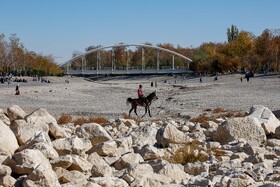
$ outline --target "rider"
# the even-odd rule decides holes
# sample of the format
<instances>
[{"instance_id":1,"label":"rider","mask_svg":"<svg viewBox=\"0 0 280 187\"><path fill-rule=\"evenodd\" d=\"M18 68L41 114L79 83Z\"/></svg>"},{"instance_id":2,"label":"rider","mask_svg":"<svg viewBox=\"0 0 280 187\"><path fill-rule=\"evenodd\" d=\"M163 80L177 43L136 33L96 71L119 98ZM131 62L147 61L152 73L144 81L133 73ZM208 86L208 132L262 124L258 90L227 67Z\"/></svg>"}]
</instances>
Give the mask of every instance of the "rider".
<instances>
[{"instance_id":1,"label":"rider","mask_svg":"<svg viewBox=\"0 0 280 187\"><path fill-rule=\"evenodd\" d=\"M144 95L142 91L142 85L140 83L137 93L138 93L138 97L143 103Z\"/></svg>"},{"instance_id":2,"label":"rider","mask_svg":"<svg viewBox=\"0 0 280 187\"><path fill-rule=\"evenodd\" d=\"M138 96L139 98L143 98L144 96L143 92L142 91L142 85L140 83L138 90Z\"/></svg>"}]
</instances>

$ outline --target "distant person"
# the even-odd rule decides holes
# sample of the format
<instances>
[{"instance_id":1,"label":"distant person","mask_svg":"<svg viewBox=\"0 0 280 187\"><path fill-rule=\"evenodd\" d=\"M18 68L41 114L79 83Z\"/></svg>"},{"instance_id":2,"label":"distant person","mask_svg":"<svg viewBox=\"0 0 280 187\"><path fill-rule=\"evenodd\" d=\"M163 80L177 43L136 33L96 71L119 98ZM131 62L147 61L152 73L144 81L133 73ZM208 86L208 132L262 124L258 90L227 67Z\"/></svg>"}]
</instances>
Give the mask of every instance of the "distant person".
<instances>
[{"instance_id":1,"label":"distant person","mask_svg":"<svg viewBox=\"0 0 280 187\"><path fill-rule=\"evenodd\" d=\"M242 75L240 78L241 83L243 80Z\"/></svg>"},{"instance_id":2,"label":"distant person","mask_svg":"<svg viewBox=\"0 0 280 187\"><path fill-rule=\"evenodd\" d=\"M16 87L15 91L16 91L15 95L20 95L19 87L19 83Z\"/></svg>"},{"instance_id":3,"label":"distant person","mask_svg":"<svg viewBox=\"0 0 280 187\"><path fill-rule=\"evenodd\" d=\"M247 73L245 76L245 77L247 80L248 83L250 78L250 77Z\"/></svg>"},{"instance_id":4,"label":"distant person","mask_svg":"<svg viewBox=\"0 0 280 187\"><path fill-rule=\"evenodd\" d=\"M200 83L204 82L202 81L202 77L200 77Z\"/></svg>"},{"instance_id":5,"label":"distant person","mask_svg":"<svg viewBox=\"0 0 280 187\"><path fill-rule=\"evenodd\" d=\"M153 87L153 82L151 82L151 87Z\"/></svg>"}]
</instances>

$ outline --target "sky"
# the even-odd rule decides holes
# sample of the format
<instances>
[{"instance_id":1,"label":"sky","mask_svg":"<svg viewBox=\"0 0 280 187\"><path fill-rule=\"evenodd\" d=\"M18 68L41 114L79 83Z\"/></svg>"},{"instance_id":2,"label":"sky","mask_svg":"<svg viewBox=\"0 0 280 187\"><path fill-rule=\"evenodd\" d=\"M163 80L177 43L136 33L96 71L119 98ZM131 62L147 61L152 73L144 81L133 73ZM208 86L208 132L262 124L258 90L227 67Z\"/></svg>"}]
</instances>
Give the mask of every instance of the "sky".
<instances>
[{"instance_id":1,"label":"sky","mask_svg":"<svg viewBox=\"0 0 280 187\"><path fill-rule=\"evenodd\" d=\"M32 51L44 55L52 55L57 63L62 64L71 58L74 51L85 52L85 48L92 45L99 45L106 46L119 43L134 44L141 44L146 42L150 42L154 45L161 43L172 43L176 48L178 44L182 47L199 47L202 43L209 42L226 42L227 38L226 31L232 24L236 25L239 31L247 31L259 36L266 29L280 29L280 0L236 0L232 1L228 0L44 0L0 0L0 34L3 33L7 39L12 34L16 34L20 41L28 51Z\"/></svg>"}]
</instances>

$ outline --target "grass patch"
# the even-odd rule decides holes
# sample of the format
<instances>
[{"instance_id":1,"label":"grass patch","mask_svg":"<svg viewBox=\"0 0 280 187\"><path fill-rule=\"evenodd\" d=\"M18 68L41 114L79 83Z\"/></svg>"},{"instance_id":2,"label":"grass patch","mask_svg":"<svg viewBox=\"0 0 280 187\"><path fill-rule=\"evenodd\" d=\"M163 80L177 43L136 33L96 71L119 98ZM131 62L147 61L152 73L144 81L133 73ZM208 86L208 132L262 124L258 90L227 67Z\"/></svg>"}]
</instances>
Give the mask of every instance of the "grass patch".
<instances>
[{"instance_id":1,"label":"grass patch","mask_svg":"<svg viewBox=\"0 0 280 187\"><path fill-rule=\"evenodd\" d=\"M227 118L240 117L244 117L246 116L244 112L242 113L243 112L230 111L225 109L219 108L215 108L217 109L213 109L212 113L211 110L212 109L206 109L203 111L207 111L210 113L204 113L195 118L192 118L190 121L194 123L203 123L209 121L214 121L219 118Z\"/></svg>"},{"instance_id":2,"label":"grass patch","mask_svg":"<svg viewBox=\"0 0 280 187\"><path fill-rule=\"evenodd\" d=\"M63 113L62 115L57 121L58 124L65 124L73 122L72 121L72 117L69 115L67 115Z\"/></svg>"},{"instance_id":3,"label":"grass patch","mask_svg":"<svg viewBox=\"0 0 280 187\"><path fill-rule=\"evenodd\" d=\"M93 117L85 118L82 117L74 119L69 115L63 114L62 115L57 121L57 123L61 125L62 124L73 123L75 125L81 125L85 123L97 123L101 125L107 123L108 121L108 119L101 117L96 117L98 118Z\"/></svg>"},{"instance_id":4,"label":"grass patch","mask_svg":"<svg viewBox=\"0 0 280 187\"><path fill-rule=\"evenodd\" d=\"M184 165L187 163L193 163L198 161L203 162L207 161L208 158L204 155L201 154L198 142L194 141L188 144L185 144L184 147L178 149L168 160L172 163L180 164Z\"/></svg>"}]
</instances>

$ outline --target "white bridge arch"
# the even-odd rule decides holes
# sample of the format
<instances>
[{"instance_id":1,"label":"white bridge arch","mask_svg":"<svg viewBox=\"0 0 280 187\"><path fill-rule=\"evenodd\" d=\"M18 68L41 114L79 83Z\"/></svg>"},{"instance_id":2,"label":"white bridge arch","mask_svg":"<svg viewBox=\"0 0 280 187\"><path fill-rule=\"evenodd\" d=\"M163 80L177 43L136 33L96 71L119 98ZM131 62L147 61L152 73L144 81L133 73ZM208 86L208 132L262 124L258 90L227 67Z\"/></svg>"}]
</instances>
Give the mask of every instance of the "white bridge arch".
<instances>
[{"instance_id":1,"label":"white bridge arch","mask_svg":"<svg viewBox=\"0 0 280 187\"><path fill-rule=\"evenodd\" d=\"M87 75L85 74L91 75L98 74L96 75L107 74L159 74L180 73L187 73L191 72L189 69L189 63L193 61L189 58L181 54L171 50L156 46L149 45L145 44L118 44L114 45L110 45L108 46L95 48L88 51L82 54L76 56L71 59L62 65L60 66L65 68L64 74L78 74ZM88 70L84 68L86 63L86 55L90 54L90 53L102 51L102 50L112 48L112 56L113 56L113 52L114 48L118 48L116 47L142 47L142 68L139 70L133 70L129 69L128 63L127 61L127 66L125 70L115 70L114 67L114 61L113 57L112 58L112 66L110 70L103 70L100 68L100 64L99 60L97 60L96 65L96 69L94 70ZM145 69L144 56L144 48L150 48L157 49L157 64L156 69L148 69L150 70ZM160 69L159 51L164 51L169 53L173 55L172 62L172 67L169 69ZM185 69L179 69L175 68L174 63L174 55L182 58L185 59L187 64ZM70 70L69 67L73 61L78 60L76 59L81 59L82 61L82 66L80 70Z\"/></svg>"}]
</instances>

